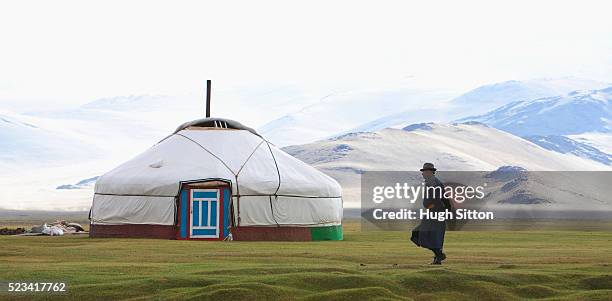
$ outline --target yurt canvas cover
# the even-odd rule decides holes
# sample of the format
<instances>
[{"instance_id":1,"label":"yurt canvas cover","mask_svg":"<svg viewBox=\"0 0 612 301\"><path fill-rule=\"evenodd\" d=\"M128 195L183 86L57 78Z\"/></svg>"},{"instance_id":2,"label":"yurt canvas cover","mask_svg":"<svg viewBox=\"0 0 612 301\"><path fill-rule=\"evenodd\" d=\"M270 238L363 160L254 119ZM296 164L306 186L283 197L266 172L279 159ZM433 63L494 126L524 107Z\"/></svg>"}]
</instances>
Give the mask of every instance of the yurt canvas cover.
<instances>
[{"instance_id":1,"label":"yurt canvas cover","mask_svg":"<svg viewBox=\"0 0 612 301\"><path fill-rule=\"evenodd\" d=\"M319 239L342 239L342 209L341 188L335 180L303 162L289 155L262 138L253 130L231 120L209 118L183 124L177 131L143 153L105 174L96 182L91 214L91 237L114 236L142 236L187 239L198 237L195 233L214 233L207 229L217 227L217 236L200 236L223 240L231 233L234 239L306 240Z\"/></svg>"}]
</instances>

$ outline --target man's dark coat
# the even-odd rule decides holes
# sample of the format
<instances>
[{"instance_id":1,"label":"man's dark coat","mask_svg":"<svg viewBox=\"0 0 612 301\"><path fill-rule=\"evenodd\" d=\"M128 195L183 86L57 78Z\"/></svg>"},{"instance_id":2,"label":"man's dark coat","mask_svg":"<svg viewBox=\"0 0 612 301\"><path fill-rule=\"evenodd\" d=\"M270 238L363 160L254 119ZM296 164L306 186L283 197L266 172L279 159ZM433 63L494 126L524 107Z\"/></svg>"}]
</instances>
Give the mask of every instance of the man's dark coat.
<instances>
[{"instance_id":1,"label":"man's dark coat","mask_svg":"<svg viewBox=\"0 0 612 301\"><path fill-rule=\"evenodd\" d=\"M446 221L440 221L432 219L422 219L421 223L412 231L411 241L418 246L430 249L442 249L443 247L446 225ZM426 187L441 187L435 191L441 191L441 193L430 193L425 195L423 202L424 210L432 204L433 204L433 208L428 209L431 211L444 212L446 208L443 196L444 186L435 176L431 181L426 181Z\"/></svg>"}]
</instances>

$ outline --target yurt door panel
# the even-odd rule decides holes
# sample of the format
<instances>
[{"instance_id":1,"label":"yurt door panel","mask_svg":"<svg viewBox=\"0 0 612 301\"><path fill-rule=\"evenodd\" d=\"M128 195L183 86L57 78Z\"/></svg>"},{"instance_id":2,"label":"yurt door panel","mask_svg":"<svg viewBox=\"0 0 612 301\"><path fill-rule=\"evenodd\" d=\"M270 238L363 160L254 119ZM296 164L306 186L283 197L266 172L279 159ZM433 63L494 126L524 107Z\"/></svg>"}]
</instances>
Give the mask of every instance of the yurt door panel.
<instances>
[{"instance_id":1,"label":"yurt door panel","mask_svg":"<svg viewBox=\"0 0 612 301\"><path fill-rule=\"evenodd\" d=\"M221 199L219 197L219 189L190 189L190 238L210 238L215 239L219 238L222 220L220 217L222 213Z\"/></svg>"}]
</instances>

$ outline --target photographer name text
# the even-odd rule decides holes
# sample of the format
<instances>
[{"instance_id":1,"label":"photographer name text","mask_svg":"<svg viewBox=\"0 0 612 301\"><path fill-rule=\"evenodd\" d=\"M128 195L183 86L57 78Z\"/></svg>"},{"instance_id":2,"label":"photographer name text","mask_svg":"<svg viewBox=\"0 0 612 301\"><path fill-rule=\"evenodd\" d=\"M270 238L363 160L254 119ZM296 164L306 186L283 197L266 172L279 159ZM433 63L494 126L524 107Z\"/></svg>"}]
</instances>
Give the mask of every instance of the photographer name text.
<instances>
[{"instance_id":1,"label":"photographer name text","mask_svg":"<svg viewBox=\"0 0 612 301\"><path fill-rule=\"evenodd\" d=\"M442 221L455 219L456 220L490 220L494 219L494 214L490 211L483 211L464 209L458 209L454 211L447 210L443 211L434 211L427 209L411 210L413 209L404 209L386 210L378 208L372 211L373 218L377 220L425 220L423 219Z\"/></svg>"}]
</instances>

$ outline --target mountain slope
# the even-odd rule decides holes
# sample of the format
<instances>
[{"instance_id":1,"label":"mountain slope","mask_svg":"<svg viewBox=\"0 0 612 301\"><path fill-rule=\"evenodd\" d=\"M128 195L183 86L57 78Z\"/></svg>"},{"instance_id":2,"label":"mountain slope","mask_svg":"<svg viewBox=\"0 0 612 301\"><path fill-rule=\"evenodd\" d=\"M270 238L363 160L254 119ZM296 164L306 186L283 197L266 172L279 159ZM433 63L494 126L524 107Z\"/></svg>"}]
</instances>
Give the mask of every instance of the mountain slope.
<instances>
[{"instance_id":1,"label":"mountain slope","mask_svg":"<svg viewBox=\"0 0 612 301\"><path fill-rule=\"evenodd\" d=\"M96 154L99 150L88 145L74 136L60 129L51 127L42 120L10 112L4 111L0 113L0 160L7 169L10 164L22 168L52 164L52 165L58 161L75 160L86 160Z\"/></svg>"},{"instance_id":2,"label":"mountain slope","mask_svg":"<svg viewBox=\"0 0 612 301\"><path fill-rule=\"evenodd\" d=\"M588 90L601 89L610 86L610 84L591 80L571 77L557 78L537 79L521 81L514 80L481 86L453 99L452 104L460 108L471 107L470 114L479 114L507 104L512 102L532 100L533 99L563 95L579 90Z\"/></svg>"},{"instance_id":3,"label":"mountain slope","mask_svg":"<svg viewBox=\"0 0 612 301\"><path fill-rule=\"evenodd\" d=\"M564 136L552 135L546 136L529 136L524 138L546 149L564 154L569 153L581 157L599 162L608 165L612 165L612 155L604 152L590 145L572 139Z\"/></svg>"},{"instance_id":4,"label":"mountain slope","mask_svg":"<svg viewBox=\"0 0 612 301\"><path fill-rule=\"evenodd\" d=\"M519 136L548 135L569 135L590 132L610 132L612 128L612 86L606 89L587 91L576 91L563 96L548 97L525 101L519 101L508 104L483 115L463 118L458 120L459 122L470 121L477 121Z\"/></svg>"},{"instance_id":5,"label":"mountain slope","mask_svg":"<svg viewBox=\"0 0 612 301\"><path fill-rule=\"evenodd\" d=\"M418 170L424 162L433 162L440 170L493 170L506 165L518 166L531 170L611 170L605 165L568 154L561 154L544 149L528 141L505 132L476 123L462 124L438 124L431 123L407 127L407 130L385 129L377 132L353 133L338 137L309 144L287 147L283 149L289 153L329 174L341 182L345 191L346 200L353 206L359 201L359 173L365 170L387 171L392 170Z\"/></svg>"},{"instance_id":6,"label":"mountain slope","mask_svg":"<svg viewBox=\"0 0 612 301\"><path fill-rule=\"evenodd\" d=\"M612 154L612 134L606 133L588 132L590 133L584 133L576 135L567 135L567 137L579 142L590 146L596 148L601 151L608 154Z\"/></svg>"},{"instance_id":7,"label":"mountain slope","mask_svg":"<svg viewBox=\"0 0 612 301\"><path fill-rule=\"evenodd\" d=\"M612 147L612 86L604 89L587 91L575 91L563 96L546 97L532 100L514 102L482 115L463 118L458 120L459 122L472 121L480 122L525 138L547 149L562 153L569 153L610 165L612 156L609 151Z\"/></svg>"},{"instance_id":8,"label":"mountain slope","mask_svg":"<svg viewBox=\"0 0 612 301\"><path fill-rule=\"evenodd\" d=\"M478 87L450 100L442 101L424 106L420 105L411 107L406 110L392 113L361 124L343 132L345 133L367 131L377 131L387 127L400 128L412 123L427 122L448 122L471 115L484 113L515 101L523 101L566 94L578 90L589 90L606 88L611 84L584 79L566 77L553 79L539 79L520 81L515 80L491 84Z\"/></svg>"}]
</instances>

